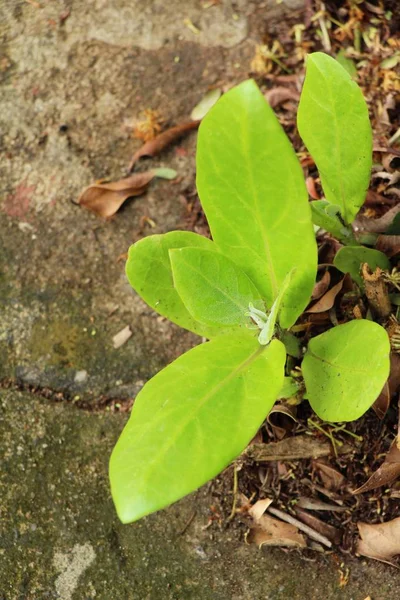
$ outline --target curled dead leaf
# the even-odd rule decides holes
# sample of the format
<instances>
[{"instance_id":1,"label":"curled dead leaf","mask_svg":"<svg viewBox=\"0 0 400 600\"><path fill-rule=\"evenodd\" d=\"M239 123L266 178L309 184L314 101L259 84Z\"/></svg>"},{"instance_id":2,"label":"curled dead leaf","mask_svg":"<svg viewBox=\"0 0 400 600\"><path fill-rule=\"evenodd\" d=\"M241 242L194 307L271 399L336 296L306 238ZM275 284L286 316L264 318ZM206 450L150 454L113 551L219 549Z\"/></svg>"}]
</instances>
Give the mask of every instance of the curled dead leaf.
<instances>
[{"instance_id":1,"label":"curled dead leaf","mask_svg":"<svg viewBox=\"0 0 400 600\"><path fill-rule=\"evenodd\" d=\"M341 280L324 294L318 301L305 311L307 313L320 313L325 312L329 310L333 307L336 298L342 289L344 281L344 279Z\"/></svg>"},{"instance_id":2,"label":"curled dead leaf","mask_svg":"<svg viewBox=\"0 0 400 600\"><path fill-rule=\"evenodd\" d=\"M388 522L372 525L360 522L357 525L361 538L358 542L357 547L357 551L360 555L375 559L392 565L397 566L392 562L395 557L400 554L400 517Z\"/></svg>"},{"instance_id":3,"label":"curled dead leaf","mask_svg":"<svg viewBox=\"0 0 400 600\"><path fill-rule=\"evenodd\" d=\"M197 120L184 123L180 125L171 128L161 133L141 146L134 154L128 167L129 172L132 170L139 158L146 157L153 157L159 153L165 148L177 140L190 131L198 128L201 120Z\"/></svg>"},{"instance_id":4,"label":"curled dead leaf","mask_svg":"<svg viewBox=\"0 0 400 600\"><path fill-rule=\"evenodd\" d=\"M309 196L314 200L319 200L322 198L321 197L316 188L315 181L314 177L308 176L306 179L306 185L308 192Z\"/></svg>"},{"instance_id":5,"label":"curled dead leaf","mask_svg":"<svg viewBox=\"0 0 400 600\"><path fill-rule=\"evenodd\" d=\"M278 439L282 439L286 434L288 432L292 430L294 425L297 421L296 414L296 407L280 403L276 403L270 412L267 418L267 422L269 423Z\"/></svg>"},{"instance_id":6,"label":"curled dead leaf","mask_svg":"<svg viewBox=\"0 0 400 600\"><path fill-rule=\"evenodd\" d=\"M379 250L388 256L389 259L400 253L400 235L379 235L375 244L375 249Z\"/></svg>"},{"instance_id":7,"label":"curled dead leaf","mask_svg":"<svg viewBox=\"0 0 400 600\"><path fill-rule=\"evenodd\" d=\"M171 169L155 169L140 173L134 174L118 181L105 183L94 183L84 189L78 199L77 203L87 209L104 218L108 218L114 215L128 198L141 195L146 189L151 180L155 177L160 177L168 179L172 179L176 177L176 172Z\"/></svg>"},{"instance_id":8,"label":"curled dead leaf","mask_svg":"<svg viewBox=\"0 0 400 600\"><path fill-rule=\"evenodd\" d=\"M287 87L283 86L278 86L273 88L265 93L265 97L272 108L274 108L285 102L289 100L293 100L298 102L300 95L298 91L292 88Z\"/></svg>"},{"instance_id":9,"label":"curled dead leaf","mask_svg":"<svg viewBox=\"0 0 400 600\"><path fill-rule=\"evenodd\" d=\"M329 287L331 279L330 272L327 270L319 281L315 283L311 298L313 300L317 300L323 296L325 294Z\"/></svg>"},{"instance_id":10,"label":"curled dead leaf","mask_svg":"<svg viewBox=\"0 0 400 600\"><path fill-rule=\"evenodd\" d=\"M362 486L351 492L356 495L357 494L363 493L382 486L388 486L400 477L400 450L395 439L383 463Z\"/></svg>"},{"instance_id":11,"label":"curled dead leaf","mask_svg":"<svg viewBox=\"0 0 400 600\"><path fill-rule=\"evenodd\" d=\"M357 217L353 223L354 231L361 231L375 233L385 233L388 228L392 223L395 217L400 211L400 203L399 203L386 212L382 217L375 219L366 217L361 215Z\"/></svg>"}]
</instances>

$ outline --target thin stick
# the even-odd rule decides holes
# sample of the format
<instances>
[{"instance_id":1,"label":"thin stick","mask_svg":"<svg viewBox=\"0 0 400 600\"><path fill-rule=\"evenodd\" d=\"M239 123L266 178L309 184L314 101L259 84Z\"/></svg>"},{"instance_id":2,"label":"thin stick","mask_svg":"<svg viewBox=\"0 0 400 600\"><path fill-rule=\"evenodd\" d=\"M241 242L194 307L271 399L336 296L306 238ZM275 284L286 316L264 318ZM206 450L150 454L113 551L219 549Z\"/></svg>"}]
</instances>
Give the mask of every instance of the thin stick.
<instances>
[{"instance_id":1,"label":"thin stick","mask_svg":"<svg viewBox=\"0 0 400 600\"><path fill-rule=\"evenodd\" d=\"M237 500L238 482L238 478L236 466L235 464L233 467L234 482L233 480L233 502L231 512L227 520L228 521L232 520L234 517L236 513Z\"/></svg>"},{"instance_id":2,"label":"thin stick","mask_svg":"<svg viewBox=\"0 0 400 600\"><path fill-rule=\"evenodd\" d=\"M279 510L272 507L268 507L267 511L276 516L282 520L297 527L297 528L305 533L311 538L325 545L329 548L332 548L332 543L324 536L320 534L307 525L303 523L297 519Z\"/></svg>"}]
</instances>

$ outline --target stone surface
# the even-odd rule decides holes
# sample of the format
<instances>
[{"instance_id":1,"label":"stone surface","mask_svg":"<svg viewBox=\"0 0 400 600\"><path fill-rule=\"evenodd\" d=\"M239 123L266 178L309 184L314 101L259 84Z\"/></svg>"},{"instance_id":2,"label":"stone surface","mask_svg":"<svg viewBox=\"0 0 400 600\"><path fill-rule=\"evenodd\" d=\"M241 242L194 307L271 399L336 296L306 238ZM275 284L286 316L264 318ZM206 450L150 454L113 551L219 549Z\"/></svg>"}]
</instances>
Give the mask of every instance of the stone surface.
<instances>
[{"instance_id":1,"label":"stone surface","mask_svg":"<svg viewBox=\"0 0 400 600\"><path fill-rule=\"evenodd\" d=\"M9 0L1 4L0 99L0 311L0 411L0 465L0 600L88 599L123 600L208 600L351 599L391 600L398 597L399 576L384 565L350 561L350 584L340 591L338 567L333 557L316 557L308 563L299 555L275 550L261 551L245 545L241 527L208 526L213 498L209 486L167 510L128 527L118 523L109 494L107 467L109 455L127 415L101 409L108 399L132 399L146 380L199 339L159 318L130 290L124 275L124 252L141 236L187 226L187 203L194 186L195 133L142 167L167 166L178 170L179 182L154 181L144 196L131 201L110 221L104 222L73 204L82 188L95 179L123 177L129 158L140 142L131 138L127 126L146 108L158 109L169 124L181 122L211 86L227 87L248 77L255 44L263 42L266 31L275 36L285 17L303 4L300 0L253 2L222 0L205 9L206 2L119 0L115 2L66 0L57 2ZM119 349L113 349L112 337L129 324L133 336ZM155 221L154 229L144 223L144 217ZM84 401L90 412L80 409Z\"/></svg>"},{"instance_id":2,"label":"stone surface","mask_svg":"<svg viewBox=\"0 0 400 600\"><path fill-rule=\"evenodd\" d=\"M121 525L117 520L109 493L107 474L108 456L126 417L120 414L92 414L67 404L55 404L24 393L2 390L0 396L1 475L0 480L0 600L80 600L94 598L98 600L282 600L364 600L369 593L373 600L393 600L397 599L400 580L398 572L377 564L349 561L341 569L350 568L350 580L347 588L339 589L339 566L334 556L321 557L317 555L310 561L295 553L285 553L277 548L260 550L244 545L242 528L221 528L217 522L206 528L212 513L213 498L209 485L165 511L128 526Z\"/></svg>"}]
</instances>

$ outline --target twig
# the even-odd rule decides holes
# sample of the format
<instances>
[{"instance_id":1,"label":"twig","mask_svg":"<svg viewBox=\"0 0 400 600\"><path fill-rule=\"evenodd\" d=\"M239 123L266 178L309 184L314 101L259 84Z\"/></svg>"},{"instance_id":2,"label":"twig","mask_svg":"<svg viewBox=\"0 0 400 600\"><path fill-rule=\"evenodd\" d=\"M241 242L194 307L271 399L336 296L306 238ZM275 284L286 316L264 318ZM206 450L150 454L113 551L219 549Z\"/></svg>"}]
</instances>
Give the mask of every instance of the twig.
<instances>
[{"instance_id":1,"label":"twig","mask_svg":"<svg viewBox=\"0 0 400 600\"><path fill-rule=\"evenodd\" d=\"M268 507L267 511L284 521L295 526L300 530L307 534L310 538L325 545L329 548L332 548L332 543L324 536L320 534L307 525L303 523L297 519L279 510L272 507Z\"/></svg>"},{"instance_id":2,"label":"twig","mask_svg":"<svg viewBox=\"0 0 400 600\"><path fill-rule=\"evenodd\" d=\"M193 521L197 513L197 510L194 510L194 511L182 529L178 532L177 537L182 536L187 530Z\"/></svg>"},{"instance_id":3,"label":"twig","mask_svg":"<svg viewBox=\"0 0 400 600\"><path fill-rule=\"evenodd\" d=\"M236 513L237 500L238 482L238 477L237 472L236 465L233 465L233 473L234 477L233 486L233 500L231 512L227 520L228 521L232 520L234 517Z\"/></svg>"}]
</instances>

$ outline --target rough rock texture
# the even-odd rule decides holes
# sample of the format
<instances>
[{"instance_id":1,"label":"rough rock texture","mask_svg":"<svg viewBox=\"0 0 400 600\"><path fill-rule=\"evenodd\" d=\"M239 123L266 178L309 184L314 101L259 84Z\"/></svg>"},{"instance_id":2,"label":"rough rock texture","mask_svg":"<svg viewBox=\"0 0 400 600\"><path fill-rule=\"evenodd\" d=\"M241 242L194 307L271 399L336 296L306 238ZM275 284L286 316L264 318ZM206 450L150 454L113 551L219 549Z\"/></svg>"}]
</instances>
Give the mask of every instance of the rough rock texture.
<instances>
[{"instance_id":1,"label":"rough rock texture","mask_svg":"<svg viewBox=\"0 0 400 600\"><path fill-rule=\"evenodd\" d=\"M266 31L275 32L284 16L303 6L300 0L253 2L222 0L205 9L201 1L122 0L60 1L9 0L1 5L0 96L1 197L0 202L0 362L1 457L0 522L0 600L164 599L237 600L326 598L388 600L396 598L400 579L391 569L371 563L351 563L350 584L340 591L338 566L332 557L315 557L315 563L279 550L259 551L243 544L242 530L207 527L212 499L208 486L166 511L128 527L118 524L109 495L106 462L127 415L99 409L105 399L131 399L151 375L198 340L159 318L131 291L125 279L123 256L130 243L145 235L185 226L186 200L193 188L195 133L150 164L174 167L182 178L177 183L155 180L147 194L130 202L110 221L104 222L73 204L81 189L97 178L120 178L138 141L133 141L124 126L147 108L158 109L170 125L187 119L191 110L211 85L231 85L246 78L254 48ZM134 333L126 344L115 351L111 338L128 324ZM4 380L11 380L21 390L5 388ZM154 230L143 222L146 216L155 222ZM84 401L90 412L80 409Z\"/></svg>"},{"instance_id":2,"label":"rough rock texture","mask_svg":"<svg viewBox=\"0 0 400 600\"><path fill-rule=\"evenodd\" d=\"M311 563L295 553L286 554L278 549L258 550L243 544L242 531L234 529L222 530L218 527L205 528L211 513L212 496L207 486L169 509L130 526L122 526L116 518L108 490L107 469L108 456L124 421L123 415L105 413L99 414L88 413L67 404L53 404L24 393L2 390L0 400L1 472L0 481L0 600L42 600L46 599L79 600L94 598L102 600L261 600L319 600L323 597L329 600L363 600L369 594L376 600L394 600L398 595L399 575L384 567L365 563L347 563L351 570L350 584L344 589L339 589L339 567L331 557L317 557Z\"/></svg>"}]
</instances>

